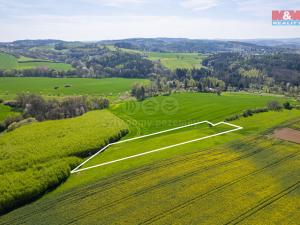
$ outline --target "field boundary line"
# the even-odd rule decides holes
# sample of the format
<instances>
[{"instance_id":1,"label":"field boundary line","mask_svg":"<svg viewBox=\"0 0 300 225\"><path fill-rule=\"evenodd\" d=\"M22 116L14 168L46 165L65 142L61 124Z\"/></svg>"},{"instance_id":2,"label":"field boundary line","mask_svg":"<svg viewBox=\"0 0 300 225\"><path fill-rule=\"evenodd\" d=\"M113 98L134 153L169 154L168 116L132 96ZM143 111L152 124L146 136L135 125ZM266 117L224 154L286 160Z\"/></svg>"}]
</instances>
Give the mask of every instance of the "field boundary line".
<instances>
[{"instance_id":1,"label":"field boundary line","mask_svg":"<svg viewBox=\"0 0 300 225\"><path fill-rule=\"evenodd\" d=\"M243 127L239 126L226 122L219 122L214 124L206 120L202 121L191 124L186 125L169 129L149 134L117 142L108 144L86 160L71 171L71 174L103 166L111 164L130 159L150 154L171 148L191 143L207 139L209 138L218 136L237 131L243 129ZM212 126L213 127L224 124L235 128L233 129L215 134L191 140L160 148L142 153L122 158L99 164L89 167L81 169L80 168L89 161L104 151L110 146L124 143L156 135L176 130L201 124L203 124L206 123Z\"/></svg>"}]
</instances>

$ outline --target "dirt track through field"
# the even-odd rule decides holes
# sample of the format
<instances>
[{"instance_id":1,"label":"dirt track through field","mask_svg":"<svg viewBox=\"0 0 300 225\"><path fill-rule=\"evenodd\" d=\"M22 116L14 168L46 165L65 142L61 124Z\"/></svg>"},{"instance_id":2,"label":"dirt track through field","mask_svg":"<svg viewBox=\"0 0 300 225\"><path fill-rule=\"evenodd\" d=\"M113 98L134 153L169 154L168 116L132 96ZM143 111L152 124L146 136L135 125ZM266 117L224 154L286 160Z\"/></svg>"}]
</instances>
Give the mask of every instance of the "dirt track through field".
<instances>
[{"instance_id":1,"label":"dirt track through field","mask_svg":"<svg viewBox=\"0 0 300 225\"><path fill-rule=\"evenodd\" d=\"M273 136L279 139L296 143L300 144L300 131L294 130L295 129L286 128L282 128L284 129L279 129L275 131Z\"/></svg>"}]
</instances>

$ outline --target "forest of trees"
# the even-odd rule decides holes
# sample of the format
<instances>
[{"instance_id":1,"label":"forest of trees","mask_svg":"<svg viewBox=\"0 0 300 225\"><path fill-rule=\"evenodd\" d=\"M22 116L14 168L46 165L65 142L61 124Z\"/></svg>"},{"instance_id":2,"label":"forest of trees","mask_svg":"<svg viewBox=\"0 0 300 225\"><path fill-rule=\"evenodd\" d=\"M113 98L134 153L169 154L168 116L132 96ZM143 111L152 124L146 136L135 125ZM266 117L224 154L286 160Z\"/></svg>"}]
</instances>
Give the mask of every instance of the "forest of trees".
<instances>
[{"instance_id":1,"label":"forest of trees","mask_svg":"<svg viewBox=\"0 0 300 225\"><path fill-rule=\"evenodd\" d=\"M55 47L51 48L33 48L35 41L22 41L6 46L0 46L0 50L16 55L22 55L34 58L48 59L57 62L64 62L72 65L74 69L70 71L58 71L47 68L39 68L20 70L12 70L0 71L0 76L49 77L83 77L98 78L113 77L136 78L146 78L152 80L152 87L143 87L142 93L133 91L135 96L137 94L143 98L148 95L151 96L160 93L167 93L171 90L182 90L208 92L237 91L241 90L285 94L295 96L299 96L300 92L300 55L293 53L281 53L277 48L265 48L251 44L232 42L228 42L221 48L222 41L197 41L181 39L176 40L162 39L132 39L123 41L92 43L62 42L63 41L50 40L41 41L41 46L51 43ZM174 71L169 70L162 65L159 61L152 61L148 59L146 55L131 51L125 51L117 47L123 47L143 50L164 51L159 48L165 48L174 51L181 49L183 51L199 51L202 47L214 53L213 47L219 51L233 48L242 50L236 52L232 51L210 54L202 62L202 67L199 69L188 69L178 68ZM172 46L177 46L177 48L172 50ZM102 44L110 44L109 47ZM264 52L267 49L271 51Z\"/></svg>"},{"instance_id":2,"label":"forest of trees","mask_svg":"<svg viewBox=\"0 0 300 225\"><path fill-rule=\"evenodd\" d=\"M295 96L299 95L300 91L299 87L300 81L300 54L274 54L252 55L233 53L221 53L219 54L212 55L203 60L203 65L210 69L213 76L225 82L227 90L258 90L264 92L270 92L283 94L286 93Z\"/></svg>"},{"instance_id":3,"label":"forest of trees","mask_svg":"<svg viewBox=\"0 0 300 225\"><path fill-rule=\"evenodd\" d=\"M270 53L281 51L280 49L270 47L266 46L262 46L249 43L234 41L208 40L195 40L180 38L151 38L147 39L139 38L134 39L130 39L111 41L104 41L99 43L110 44L120 48L124 48L152 52L190 52L213 53L222 52L226 51L229 52L236 51L234 52Z\"/></svg>"},{"instance_id":4,"label":"forest of trees","mask_svg":"<svg viewBox=\"0 0 300 225\"><path fill-rule=\"evenodd\" d=\"M274 54L254 55L234 53L220 53L209 56L203 60L201 69L186 69L178 68L168 76L163 76L157 75L153 77L151 86L139 85L135 85L131 93L139 99L159 94L169 93L176 90L183 91L212 92L219 94L223 91L239 91L243 90L250 91L257 91L261 92L283 94L299 98L300 92L300 54Z\"/></svg>"},{"instance_id":5,"label":"forest of trees","mask_svg":"<svg viewBox=\"0 0 300 225\"><path fill-rule=\"evenodd\" d=\"M62 43L60 43L55 45L54 49L35 48L34 50L25 47L21 48L5 48L1 50L16 55L22 55L33 58L37 58L48 59L54 61L67 63L72 65L74 69L69 71L58 71L46 68L41 68L21 70L12 70L0 71L0 76L22 76L27 77L31 76L33 77L37 76L54 77L85 77L96 78L113 77L136 78L149 78L153 74L167 75L168 71L162 67L160 63L151 61L141 54L128 52L117 50L112 50L104 46L99 46L96 44L88 44L76 46L66 46Z\"/></svg>"},{"instance_id":6,"label":"forest of trees","mask_svg":"<svg viewBox=\"0 0 300 225\"><path fill-rule=\"evenodd\" d=\"M142 100L148 97L151 97L159 95L168 95L174 92L184 92L188 91L197 92L210 92L215 93L220 95L222 91L226 90L226 86L224 81L218 79L212 76L210 71L203 69L191 69L193 70L185 69L176 69L176 70L171 77L166 77L158 75L152 77L150 84L137 83L132 87L131 94L139 100Z\"/></svg>"}]
</instances>

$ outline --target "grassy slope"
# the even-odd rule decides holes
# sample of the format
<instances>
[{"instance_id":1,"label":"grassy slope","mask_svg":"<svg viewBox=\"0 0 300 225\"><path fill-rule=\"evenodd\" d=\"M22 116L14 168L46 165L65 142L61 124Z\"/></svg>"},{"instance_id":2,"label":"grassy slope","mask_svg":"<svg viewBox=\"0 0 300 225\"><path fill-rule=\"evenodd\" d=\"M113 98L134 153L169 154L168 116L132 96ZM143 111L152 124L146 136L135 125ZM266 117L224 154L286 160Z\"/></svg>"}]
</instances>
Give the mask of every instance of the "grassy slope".
<instances>
[{"instance_id":1,"label":"grassy slope","mask_svg":"<svg viewBox=\"0 0 300 225\"><path fill-rule=\"evenodd\" d=\"M4 121L7 117L14 116L18 115L19 113L13 111L12 108L9 107L4 105L0 104L0 122Z\"/></svg>"},{"instance_id":2,"label":"grassy slope","mask_svg":"<svg viewBox=\"0 0 300 225\"><path fill-rule=\"evenodd\" d=\"M144 52L137 50L127 49L121 48L122 51L125 51L131 53L138 53L146 55L150 60L156 61L160 60L160 61L163 65L169 69L174 70L177 68L185 68L189 69L196 68L201 68L202 66L202 61L204 57L204 56L198 53L170 53L150 52ZM113 46L106 46L108 47L112 50L116 50L117 49Z\"/></svg>"},{"instance_id":3,"label":"grassy slope","mask_svg":"<svg viewBox=\"0 0 300 225\"><path fill-rule=\"evenodd\" d=\"M19 59L12 55L0 52L0 69L3 70L17 69L18 70L34 68L39 67L49 67L47 68L63 71L71 70L72 66L68 64L62 63L57 63L45 60L36 59L25 57L20 57ZM44 61L45 62L40 62L40 61Z\"/></svg>"},{"instance_id":4,"label":"grassy slope","mask_svg":"<svg viewBox=\"0 0 300 225\"><path fill-rule=\"evenodd\" d=\"M114 108L113 112L127 122L131 126L130 133L127 137L131 137L149 133L183 125L183 124L196 122L205 120L209 120L212 122L217 122L224 121L227 117L241 112L246 109L266 106L267 102L274 100L282 102L287 100L282 97L253 95L249 94L223 93L221 97L214 94L196 93L185 93L183 94L174 94L169 97L162 97L162 96L149 99L143 102L133 103L133 107L130 103L121 104ZM153 107L158 110L152 113L150 106L148 109L148 103L153 103L158 107ZM172 105L178 106L178 110L170 111L168 109L172 109ZM170 112L169 114L165 112Z\"/></svg>"},{"instance_id":5,"label":"grassy slope","mask_svg":"<svg viewBox=\"0 0 300 225\"><path fill-rule=\"evenodd\" d=\"M106 151L99 155L94 158L85 164L82 168L85 168L103 163L108 162L115 160L150 151L180 143L196 139L215 134L233 129L233 127L226 125L221 125L214 127L210 127L207 123L201 124L190 127L188 127L177 130L155 135L116 145L110 146Z\"/></svg>"},{"instance_id":6,"label":"grassy slope","mask_svg":"<svg viewBox=\"0 0 300 225\"><path fill-rule=\"evenodd\" d=\"M203 57L197 53L162 53L153 52L149 53L146 53L151 60L156 60L154 61L160 60L163 65L172 70L174 70L177 68L189 68L187 69L196 68L201 68L201 64Z\"/></svg>"},{"instance_id":7,"label":"grassy slope","mask_svg":"<svg viewBox=\"0 0 300 225\"><path fill-rule=\"evenodd\" d=\"M92 111L80 117L70 119L54 121L49 121L27 125L10 132L0 135L0 184L0 212L12 202L16 199L23 201L47 190L49 187L58 185L68 175L71 165L78 161L75 156L94 152L102 146L106 145L111 138L119 139L121 130L127 129L126 124L107 110L100 111ZM63 177L56 179L61 173L64 173ZM60 164L60 168L51 169Z\"/></svg>"},{"instance_id":8,"label":"grassy slope","mask_svg":"<svg viewBox=\"0 0 300 225\"><path fill-rule=\"evenodd\" d=\"M171 97L177 99L180 108L175 114L169 115L160 110L153 115L148 115L139 107L136 109L141 109L132 114L127 111L126 103L118 105L112 112L128 123L131 131L125 138L133 137L151 133L183 125L189 123L197 122L205 120L209 120L213 122L218 122L222 121L228 116L242 111L246 109L265 106L268 101L275 99L284 100L277 97L258 96L243 94L236 94L220 96L212 94L200 94L187 93L185 94L176 94ZM88 171L84 174L77 174L69 178L67 182L58 188L54 193L64 191L68 189L106 177L116 173L141 166L164 158L168 158L178 154L183 154L188 151L193 151L196 149L187 149L183 151L172 151L171 156L168 150L160 153L139 158L99 169ZM217 143L225 143L228 139L224 137L205 141L204 143L209 146L213 146ZM165 99L169 99L170 97L157 97L151 99L161 103ZM130 154L133 149L131 148L124 149L124 154ZM144 102L139 102L138 105L146 104ZM289 112L286 112L286 116L289 117ZM256 126L252 132L256 132ZM251 126L247 129L250 130Z\"/></svg>"},{"instance_id":9,"label":"grassy slope","mask_svg":"<svg viewBox=\"0 0 300 225\"><path fill-rule=\"evenodd\" d=\"M3 217L1 222L12 224L27 223L50 224L67 223L72 222L78 224L93 224L97 223L106 224L128 224L147 223L163 224L176 222L182 224L219 224L241 222L248 224L280 223L285 222L296 223L298 217L297 204L299 196L300 164L299 145L278 141L264 135L266 131L279 125L289 120L299 119L300 110L263 113L247 118L243 118L234 122L244 127L244 130L206 141L182 146L170 151L158 153L148 157L161 160L125 173L118 174L91 184L58 195L50 196L42 201L38 202L17 210ZM94 169L94 173L101 177L110 167L99 169ZM90 172L86 172L70 177L74 179L84 179ZM122 164L130 164L132 169L138 159L133 160Z\"/></svg>"},{"instance_id":10,"label":"grassy slope","mask_svg":"<svg viewBox=\"0 0 300 225\"><path fill-rule=\"evenodd\" d=\"M138 79L111 78L105 79L99 79L77 78L0 78L0 95L7 99L12 98L18 93L25 92L35 93L44 95L48 96L81 95L93 95L97 96L102 95L116 95L122 92L130 90L132 86L135 82L146 82L146 80ZM65 88L64 85L69 83L72 87ZM54 89L55 85L59 87L58 89Z\"/></svg>"}]
</instances>

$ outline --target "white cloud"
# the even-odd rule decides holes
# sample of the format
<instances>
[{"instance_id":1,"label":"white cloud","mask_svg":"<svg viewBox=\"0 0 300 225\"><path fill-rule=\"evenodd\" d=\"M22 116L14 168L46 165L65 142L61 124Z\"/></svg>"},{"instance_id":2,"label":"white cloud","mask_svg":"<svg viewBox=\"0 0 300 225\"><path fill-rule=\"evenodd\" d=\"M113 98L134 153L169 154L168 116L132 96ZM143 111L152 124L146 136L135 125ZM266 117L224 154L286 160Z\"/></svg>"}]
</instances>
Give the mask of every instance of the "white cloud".
<instances>
[{"instance_id":1,"label":"white cloud","mask_svg":"<svg viewBox=\"0 0 300 225\"><path fill-rule=\"evenodd\" d=\"M109 39L117 39L139 37L185 37L199 39L240 39L280 37L297 37L299 33L296 27L273 27L271 23L254 21L244 22L233 20L216 20L200 18L186 18L170 16L116 16L112 17L108 16L78 16L68 17L38 16L40 17L20 18L18 25L9 22L0 24L2 32L1 41L9 41L17 39L40 39L51 38L69 40L88 40L86 41Z\"/></svg>"},{"instance_id":2,"label":"white cloud","mask_svg":"<svg viewBox=\"0 0 300 225\"><path fill-rule=\"evenodd\" d=\"M181 4L183 7L197 11L205 10L216 6L220 3L219 2L218 0L182 0Z\"/></svg>"},{"instance_id":3,"label":"white cloud","mask_svg":"<svg viewBox=\"0 0 300 225\"><path fill-rule=\"evenodd\" d=\"M130 4L141 4L147 2L144 0L80 0L85 3L90 3L100 5L102 5L114 7L119 7Z\"/></svg>"}]
</instances>

